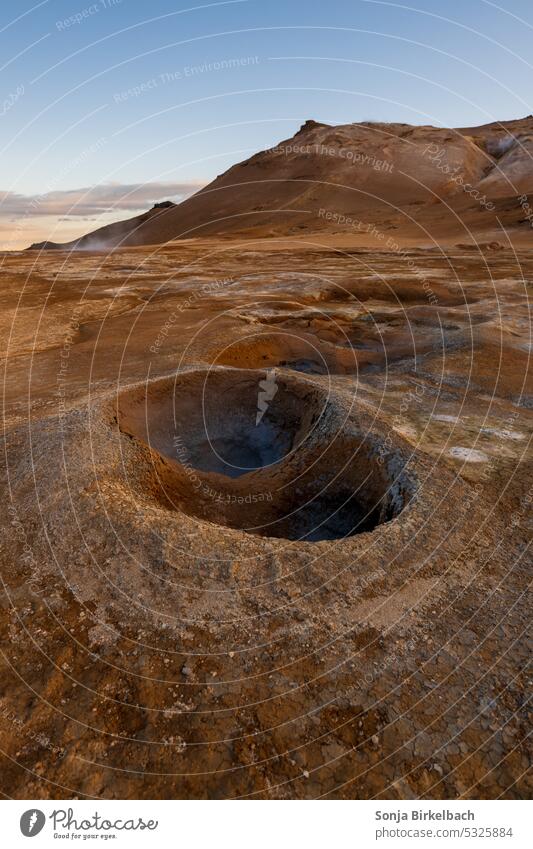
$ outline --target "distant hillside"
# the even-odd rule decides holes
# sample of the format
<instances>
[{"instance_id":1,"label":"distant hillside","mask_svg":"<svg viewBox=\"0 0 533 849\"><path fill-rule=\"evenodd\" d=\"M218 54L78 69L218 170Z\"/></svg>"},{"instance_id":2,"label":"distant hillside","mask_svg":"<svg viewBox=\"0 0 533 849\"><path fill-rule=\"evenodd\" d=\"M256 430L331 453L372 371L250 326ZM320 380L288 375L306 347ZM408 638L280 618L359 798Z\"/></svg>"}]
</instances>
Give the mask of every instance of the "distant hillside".
<instances>
[{"instance_id":1,"label":"distant hillside","mask_svg":"<svg viewBox=\"0 0 533 849\"><path fill-rule=\"evenodd\" d=\"M404 124L364 123L331 126L308 120L293 137L236 165L181 204L161 203L142 215L108 225L64 245L45 242L31 248L107 250L120 246L159 244L174 239L231 234L262 236L354 229L372 222L384 230L416 231L427 226L436 235L441 227L461 227L462 221L475 230L495 228L497 213L518 227L524 217L517 196L533 192L533 116L524 119L469 128L449 129Z\"/></svg>"}]
</instances>

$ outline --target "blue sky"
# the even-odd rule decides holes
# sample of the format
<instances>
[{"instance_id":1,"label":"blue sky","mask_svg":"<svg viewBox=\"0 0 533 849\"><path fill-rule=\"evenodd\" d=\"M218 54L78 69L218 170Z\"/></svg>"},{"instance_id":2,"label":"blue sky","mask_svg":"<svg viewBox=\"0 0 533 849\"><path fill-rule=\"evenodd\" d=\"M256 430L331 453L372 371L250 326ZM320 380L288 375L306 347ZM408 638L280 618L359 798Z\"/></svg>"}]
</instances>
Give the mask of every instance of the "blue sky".
<instances>
[{"instance_id":1,"label":"blue sky","mask_svg":"<svg viewBox=\"0 0 533 849\"><path fill-rule=\"evenodd\" d=\"M0 15L0 63L2 90L0 105L0 240L23 244L40 237L67 238L148 206L160 197L182 197L240 160L293 134L307 117L330 123L376 120L463 126L524 116L533 112L533 4L528 0L502 0L498 4L481 0L412 0L414 5L370 0L306 0L247 0L217 3L123 0L49 0L37 3L2 4ZM40 202L33 208L27 204L37 196Z\"/></svg>"}]
</instances>

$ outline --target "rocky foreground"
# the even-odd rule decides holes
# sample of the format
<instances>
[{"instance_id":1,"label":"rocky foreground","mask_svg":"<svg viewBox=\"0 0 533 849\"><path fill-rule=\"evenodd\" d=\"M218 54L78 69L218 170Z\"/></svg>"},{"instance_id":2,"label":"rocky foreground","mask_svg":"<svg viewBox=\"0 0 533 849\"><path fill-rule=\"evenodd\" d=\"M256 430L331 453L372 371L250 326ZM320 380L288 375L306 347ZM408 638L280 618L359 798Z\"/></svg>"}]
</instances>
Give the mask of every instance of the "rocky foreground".
<instances>
[{"instance_id":1,"label":"rocky foreground","mask_svg":"<svg viewBox=\"0 0 533 849\"><path fill-rule=\"evenodd\" d=\"M501 244L428 250L350 249L316 239L295 242L201 242L99 254L30 253L3 256L2 333L4 365L3 486L1 510L2 648L0 720L2 759L0 791L14 798L523 798L530 795L528 728L527 630L531 527L533 398L529 298L533 253Z\"/></svg>"}]
</instances>

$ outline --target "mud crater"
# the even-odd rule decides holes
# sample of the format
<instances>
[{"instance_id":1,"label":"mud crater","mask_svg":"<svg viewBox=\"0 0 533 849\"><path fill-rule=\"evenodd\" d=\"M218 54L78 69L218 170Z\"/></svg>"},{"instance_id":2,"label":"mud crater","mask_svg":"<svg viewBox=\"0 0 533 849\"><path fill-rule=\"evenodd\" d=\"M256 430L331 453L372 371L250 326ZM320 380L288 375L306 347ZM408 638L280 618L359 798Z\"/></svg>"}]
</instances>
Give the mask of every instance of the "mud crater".
<instances>
[{"instance_id":1,"label":"mud crater","mask_svg":"<svg viewBox=\"0 0 533 849\"><path fill-rule=\"evenodd\" d=\"M187 372L172 380L156 381L122 394L119 400L118 419L121 431L142 444L150 453L154 477L149 488L165 506L216 524L258 535L310 542L339 539L370 531L400 514L414 492L414 482L405 470L402 452L384 449L385 441L377 432L365 432L345 409L329 396L327 390L312 380L275 369L261 370L219 368Z\"/></svg>"}]
</instances>

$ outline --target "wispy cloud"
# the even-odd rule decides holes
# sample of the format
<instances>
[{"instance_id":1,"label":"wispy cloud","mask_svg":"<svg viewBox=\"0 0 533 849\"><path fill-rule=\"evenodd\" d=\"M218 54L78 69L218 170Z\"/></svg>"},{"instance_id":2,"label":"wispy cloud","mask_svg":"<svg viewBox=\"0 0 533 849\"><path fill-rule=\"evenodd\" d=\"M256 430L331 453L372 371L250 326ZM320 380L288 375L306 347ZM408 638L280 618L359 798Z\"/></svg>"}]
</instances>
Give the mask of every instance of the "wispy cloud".
<instances>
[{"instance_id":1,"label":"wispy cloud","mask_svg":"<svg viewBox=\"0 0 533 849\"><path fill-rule=\"evenodd\" d=\"M155 202L167 199L177 201L181 200L197 191L204 184L191 182L173 183L154 183L139 184L119 184L113 183L79 189L50 191L44 194L26 195L0 190L0 217L15 220L46 216L75 216L79 217L92 216L119 211L134 212L145 209Z\"/></svg>"},{"instance_id":2,"label":"wispy cloud","mask_svg":"<svg viewBox=\"0 0 533 849\"><path fill-rule=\"evenodd\" d=\"M26 247L32 243L46 240L66 242L79 237L101 226L129 217L147 209L157 202L163 200L178 202L196 192L204 184L195 182L154 182L150 183L124 184L112 183L78 189L49 191L43 194L27 195L0 190L0 250L15 250Z\"/></svg>"}]
</instances>

